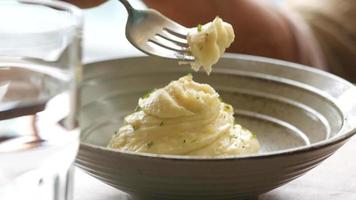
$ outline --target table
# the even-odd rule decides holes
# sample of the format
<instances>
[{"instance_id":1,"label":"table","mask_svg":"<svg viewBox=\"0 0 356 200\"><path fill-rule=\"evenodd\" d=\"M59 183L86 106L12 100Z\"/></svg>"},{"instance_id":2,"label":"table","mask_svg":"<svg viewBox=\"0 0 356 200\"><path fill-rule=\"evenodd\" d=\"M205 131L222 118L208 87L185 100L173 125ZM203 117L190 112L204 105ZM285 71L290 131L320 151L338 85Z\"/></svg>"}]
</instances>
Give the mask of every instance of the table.
<instances>
[{"instance_id":1,"label":"table","mask_svg":"<svg viewBox=\"0 0 356 200\"><path fill-rule=\"evenodd\" d=\"M313 200L317 199L324 200L356 200L356 155L356 135L351 140L332 156L320 165L303 176L279 188L260 196L259 200ZM123 7L116 0L112 0L97 8L85 11L85 17L86 21L84 31L84 61L88 62L141 54L140 52L131 46L124 36L124 32L125 22L127 14ZM103 183L88 175L78 168L75 178L74 200L124 200L128 199L126 194ZM135 6L143 6L139 1L132 1L138 4Z\"/></svg>"}]
</instances>

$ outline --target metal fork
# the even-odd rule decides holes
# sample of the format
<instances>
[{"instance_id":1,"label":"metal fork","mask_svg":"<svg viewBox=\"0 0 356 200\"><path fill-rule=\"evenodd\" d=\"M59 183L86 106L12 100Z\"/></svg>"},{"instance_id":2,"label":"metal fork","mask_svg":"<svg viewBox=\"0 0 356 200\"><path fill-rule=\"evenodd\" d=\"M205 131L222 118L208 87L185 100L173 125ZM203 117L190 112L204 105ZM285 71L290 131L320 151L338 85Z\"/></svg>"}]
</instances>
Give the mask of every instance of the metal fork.
<instances>
[{"instance_id":1,"label":"metal fork","mask_svg":"<svg viewBox=\"0 0 356 200\"><path fill-rule=\"evenodd\" d=\"M128 13L128 17L126 27L126 36L130 43L140 50L147 54L172 59L177 59L181 61L194 61L194 58L191 54L186 40L189 29L177 23L166 17L157 11L152 9L140 10L133 8L127 0L119 0L125 7Z\"/></svg>"}]
</instances>

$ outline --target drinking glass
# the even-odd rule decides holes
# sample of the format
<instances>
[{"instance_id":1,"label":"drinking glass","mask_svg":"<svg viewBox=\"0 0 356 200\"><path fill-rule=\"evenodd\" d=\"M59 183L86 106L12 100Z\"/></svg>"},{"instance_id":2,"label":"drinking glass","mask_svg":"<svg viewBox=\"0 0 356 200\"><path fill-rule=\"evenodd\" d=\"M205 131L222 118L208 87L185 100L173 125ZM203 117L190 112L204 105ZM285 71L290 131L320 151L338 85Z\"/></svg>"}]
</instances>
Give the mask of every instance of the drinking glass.
<instances>
[{"instance_id":1,"label":"drinking glass","mask_svg":"<svg viewBox=\"0 0 356 200\"><path fill-rule=\"evenodd\" d=\"M79 9L69 4L63 2L47 0L0 0L0 7L0 200L15 200L19 199L34 200L67 200L72 198L73 174L73 164L79 147L79 130L76 121L78 106L78 90L81 77L81 45L82 17Z\"/></svg>"}]
</instances>

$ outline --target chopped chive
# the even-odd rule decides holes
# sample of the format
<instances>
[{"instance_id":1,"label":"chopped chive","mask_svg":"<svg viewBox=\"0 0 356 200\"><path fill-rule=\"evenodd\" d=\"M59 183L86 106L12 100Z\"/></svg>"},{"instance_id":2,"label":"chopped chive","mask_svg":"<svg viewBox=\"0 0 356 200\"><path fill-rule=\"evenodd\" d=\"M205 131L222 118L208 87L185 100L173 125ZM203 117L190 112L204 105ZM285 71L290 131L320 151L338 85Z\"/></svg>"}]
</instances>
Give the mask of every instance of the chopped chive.
<instances>
[{"instance_id":1,"label":"chopped chive","mask_svg":"<svg viewBox=\"0 0 356 200\"><path fill-rule=\"evenodd\" d=\"M136 125L132 125L134 131L136 131L139 127Z\"/></svg>"},{"instance_id":2,"label":"chopped chive","mask_svg":"<svg viewBox=\"0 0 356 200\"><path fill-rule=\"evenodd\" d=\"M163 126L164 124L163 120L159 125L159 126Z\"/></svg>"},{"instance_id":3,"label":"chopped chive","mask_svg":"<svg viewBox=\"0 0 356 200\"><path fill-rule=\"evenodd\" d=\"M153 141L149 141L151 142L147 143L147 147L149 148L153 146L154 145Z\"/></svg>"},{"instance_id":4,"label":"chopped chive","mask_svg":"<svg viewBox=\"0 0 356 200\"><path fill-rule=\"evenodd\" d=\"M184 138L183 143L186 143L186 140Z\"/></svg>"},{"instance_id":5,"label":"chopped chive","mask_svg":"<svg viewBox=\"0 0 356 200\"><path fill-rule=\"evenodd\" d=\"M153 92L157 90L158 89L153 89L153 90L149 92L142 96L142 99L145 99L149 97Z\"/></svg>"},{"instance_id":6,"label":"chopped chive","mask_svg":"<svg viewBox=\"0 0 356 200\"><path fill-rule=\"evenodd\" d=\"M252 133L252 138L255 139L257 138L256 134Z\"/></svg>"},{"instance_id":7,"label":"chopped chive","mask_svg":"<svg viewBox=\"0 0 356 200\"><path fill-rule=\"evenodd\" d=\"M142 99L145 99L149 97L151 93L151 92L147 93L142 96Z\"/></svg>"},{"instance_id":8,"label":"chopped chive","mask_svg":"<svg viewBox=\"0 0 356 200\"><path fill-rule=\"evenodd\" d=\"M225 104L224 107L224 111L228 112L231 111L232 111L232 106L227 104Z\"/></svg>"},{"instance_id":9,"label":"chopped chive","mask_svg":"<svg viewBox=\"0 0 356 200\"><path fill-rule=\"evenodd\" d=\"M201 32L202 30L202 25L200 24L198 24L197 28L198 32Z\"/></svg>"},{"instance_id":10,"label":"chopped chive","mask_svg":"<svg viewBox=\"0 0 356 200\"><path fill-rule=\"evenodd\" d=\"M134 111L135 112L141 111L143 109L138 105L137 105Z\"/></svg>"}]
</instances>

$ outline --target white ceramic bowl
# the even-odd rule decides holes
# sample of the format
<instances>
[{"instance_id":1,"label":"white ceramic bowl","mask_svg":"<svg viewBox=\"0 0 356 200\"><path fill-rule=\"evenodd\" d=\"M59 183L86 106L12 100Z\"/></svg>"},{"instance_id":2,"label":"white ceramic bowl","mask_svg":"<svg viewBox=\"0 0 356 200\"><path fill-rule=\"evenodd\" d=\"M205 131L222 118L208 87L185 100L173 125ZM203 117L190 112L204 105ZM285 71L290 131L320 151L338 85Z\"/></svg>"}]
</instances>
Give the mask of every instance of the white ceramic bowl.
<instances>
[{"instance_id":1,"label":"white ceramic bowl","mask_svg":"<svg viewBox=\"0 0 356 200\"><path fill-rule=\"evenodd\" d=\"M271 190L298 177L314 167L333 153L355 133L356 121L356 89L352 84L331 74L303 66L281 61L257 57L237 55L227 55L215 66L212 74L208 76L204 73L193 73L195 80L208 83L218 91L224 100L235 107L236 121L254 132L262 145L259 155L222 157L218 158L177 156L127 152L105 148L108 142L115 131L120 127L124 116L133 111L137 103L138 98L153 88L159 88L191 71L187 66L178 66L176 61L142 57L120 59L94 63L85 66L85 79L82 90L81 125L82 130L81 143L77 164L93 176L112 186L130 194L135 198L154 199L227 199L252 197Z\"/></svg>"}]
</instances>

